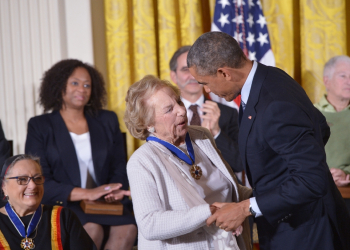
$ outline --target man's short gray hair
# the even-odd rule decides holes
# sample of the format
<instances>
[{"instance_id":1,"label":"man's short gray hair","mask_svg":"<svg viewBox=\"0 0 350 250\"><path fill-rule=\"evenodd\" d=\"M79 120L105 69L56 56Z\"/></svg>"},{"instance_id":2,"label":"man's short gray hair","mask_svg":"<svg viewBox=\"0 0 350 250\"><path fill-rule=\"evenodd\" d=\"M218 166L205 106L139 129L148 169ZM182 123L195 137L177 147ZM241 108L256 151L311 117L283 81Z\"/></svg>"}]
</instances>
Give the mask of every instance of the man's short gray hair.
<instances>
[{"instance_id":1,"label":"man's short gray hair","mask_svg":"<svg viewBox=\"0 0 350 250\"><path fill-rule=\"evenodd\" d=\"M217 69L221 67L240 68L244 65L244 63L247 59L239 45L235 39L229 35L225 33L221 32L209 32L200 36L192 46L188 54L187 59L187 63L189 68L195 66L197 74L202 76L209 75L216 75Z\"/></svg>"},{"instance_id":2,"label":"man's short gray hair","mask_svg":"<svg viewBox=\"0 0 350 250\"><path fill-rule=\"evenodd\" d=\"M328 60L324 67L323 74L323 76L332 77L332 76L334 72L335 66L336 66L338 62L346 62L350 64L350 57L345 55L341 55L339 56L335 56Z\"/></svg>"},{"instance_id":3,"label":"man's short gray hair","mask_svg":"<svg viewBox=\"0 0 350 250\"><path fill-rule=\"evenodd\" d=\"M170 70L176 72L177 68L178 64L177 66L177 61L178 57L179 57L184 53L188 52L190 50L191 46L183 46L179 48L173 55L169 63Z\"/></svg>"}]
</instances>

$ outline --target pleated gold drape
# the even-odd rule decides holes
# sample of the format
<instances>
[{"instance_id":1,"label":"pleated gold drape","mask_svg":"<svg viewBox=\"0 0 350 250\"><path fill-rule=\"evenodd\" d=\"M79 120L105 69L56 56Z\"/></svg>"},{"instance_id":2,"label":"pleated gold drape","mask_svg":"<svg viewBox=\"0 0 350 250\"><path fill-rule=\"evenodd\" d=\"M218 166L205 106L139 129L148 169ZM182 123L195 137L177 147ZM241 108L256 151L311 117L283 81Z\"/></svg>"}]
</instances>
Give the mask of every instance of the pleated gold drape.
<instances>
[{"instance_id":1,"label":"pleated gold drape","mask_svg":"<svg viewBox=\"0 0 350 250\"><path fill-rule=\"evenodd\" d=\"M126 133L126 128L122 119L125 108L125 97L128 87L133 83L148 74L156 75L163 79L170 80L168 63L172 55L178 47L191 44L203 33L209 31L215 4L215 0L105 0L106 41L107 45L108 90L108 98L109 108L118 114L122 131ZM270 35L272 49L276 60L276 66L284 70L298 81L303 87L313 102L318 101L325 91L322 82L322 72L324 63L332 56L350 53L350 1L341 0L262 0L262 4ZM128 155L130 156L141 143L127 135Z\"/></svg>"},{"instance_id":2,"label":"pleated gold drape","mask_svg":"<svg viewBox=\"0 0 350 250\"><path fill-rule=\"evenodd\" d=\"M318 102L325 91L322 78L324 64L333 56L345 54L350 55L350 1L344 0L263 0L263 9L268 25L272 49L276 59L276 66L283 69L292 76L300 83L307 93L312 102Z\"/></svg>"},{"instance_id":3,"label":"pleated gold drape","mask_svg":"<svg viewBox=\"0 0 350 250\"><path fill-rule=\"evenodd\" d=\"M109 0L105 0L106 39L107 45L108 91L108 108L116 112L119 118L121 130L125 133L127 130L122 119L125 108L125 97L128 87L133 83L148 74L156 75L163 79L170 80L169 62L172 55L180 46L192 44L203 32L210 30L210 17L215 0ZM141 143L127 134L128 156L130 156L133 152ZM206 19L206 23L202 21Z\"/></svg>"}]
</instances>

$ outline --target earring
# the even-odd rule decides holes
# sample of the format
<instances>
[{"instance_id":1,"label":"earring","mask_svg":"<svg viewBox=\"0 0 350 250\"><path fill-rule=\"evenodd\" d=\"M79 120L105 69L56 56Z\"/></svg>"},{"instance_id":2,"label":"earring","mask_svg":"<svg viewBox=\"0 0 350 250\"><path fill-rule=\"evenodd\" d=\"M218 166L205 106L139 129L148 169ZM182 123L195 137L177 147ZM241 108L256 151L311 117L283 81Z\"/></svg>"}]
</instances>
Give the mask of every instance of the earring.
<instances>
[{"instance_id":1,"label":"earring","mask_svg":"<svg viewBox=\"0 0 350 250\"><path fill-rule=\"evenodd\" d=\"M7 202L9 200L9 196L7 195L5 195Z\"/></svg>"},{"instance_id":2,"label":"earring","mask_svg":"<svg viewBox=\"0 0 350 250\"><path fill-rule=\"evenodd\" d=\"M151 133L154 133L155 132L155 128L154 127L150 127L149 129L148 127L148 131Z\"/></svg>"}]
</instances>

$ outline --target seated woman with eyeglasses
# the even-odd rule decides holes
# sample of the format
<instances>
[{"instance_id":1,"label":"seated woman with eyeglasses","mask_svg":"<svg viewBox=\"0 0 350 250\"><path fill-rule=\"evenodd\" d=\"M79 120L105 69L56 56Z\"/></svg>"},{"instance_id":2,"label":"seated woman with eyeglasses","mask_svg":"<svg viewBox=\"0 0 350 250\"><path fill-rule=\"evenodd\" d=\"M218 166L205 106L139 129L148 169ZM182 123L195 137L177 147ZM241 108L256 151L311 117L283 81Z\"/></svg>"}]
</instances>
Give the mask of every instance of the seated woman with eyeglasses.
<instances>
[{"instance_id":1,"label":"seated woman with eyeglasses","mask_svg":"<svg viewBox=\"0 0 350 250\"><path fill-rule=\"evenodd\" d=\"M0 249L52 249L56 250L77 249L96 249L92 240L82 226L75 214L68 209L60 206L54 206L40 205L44 192L43 184L45 180L38 158L27 155L17 155L7 159L4 164L1 170L2 189L7 201L6 205L0 209Z\"/></svg>"}]
</instances>

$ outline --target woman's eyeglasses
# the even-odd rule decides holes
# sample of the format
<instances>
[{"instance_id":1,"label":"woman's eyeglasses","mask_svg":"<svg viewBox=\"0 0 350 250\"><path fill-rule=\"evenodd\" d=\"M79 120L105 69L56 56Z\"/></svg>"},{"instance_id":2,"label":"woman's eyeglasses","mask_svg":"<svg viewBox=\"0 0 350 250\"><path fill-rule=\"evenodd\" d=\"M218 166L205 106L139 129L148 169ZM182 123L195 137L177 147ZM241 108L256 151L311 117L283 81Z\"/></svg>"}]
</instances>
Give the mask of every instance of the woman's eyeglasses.
<instances>
[{"instance_id":1,"label":"woman's eyeglasses","mask_svg":"<svg viewBox=\"0 0 350 250\"><path fill-rule=\"evenodd\" d=\"M27 185L30 181L32 179L34 183L38 185L42 185L45 181L45 177L42 175L38 175L33 177L25 176L23 176L9 177L5 179L17 179L17 183L20 185Z\"/></svg>"}]
</instances>

